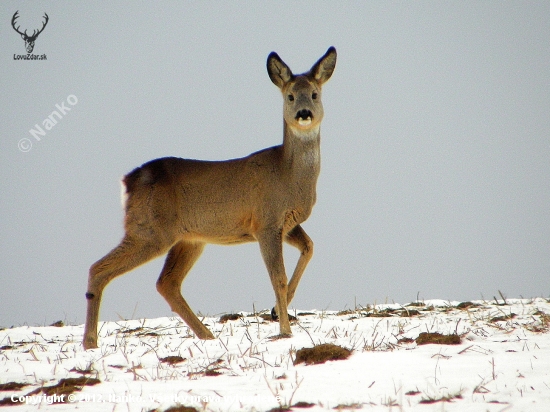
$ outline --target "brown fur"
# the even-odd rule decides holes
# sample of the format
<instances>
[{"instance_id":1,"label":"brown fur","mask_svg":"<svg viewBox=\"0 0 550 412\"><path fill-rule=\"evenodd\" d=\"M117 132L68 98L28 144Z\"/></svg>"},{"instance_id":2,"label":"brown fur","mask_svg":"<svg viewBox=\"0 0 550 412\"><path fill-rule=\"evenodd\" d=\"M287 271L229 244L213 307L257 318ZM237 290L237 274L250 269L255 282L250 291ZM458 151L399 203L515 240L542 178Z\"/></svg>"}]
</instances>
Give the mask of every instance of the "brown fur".
<instances>
[{"instance_id":1,"label":"brown fur","mask_svg":"<svg viewBox=\"0 0 550 412\"><path fill-rule=\"evenodd\" d=\"M170 157L153 160L137 168L123 178L127 197L125 208L125 236L119 245L90 268L87 294L88 304L83 344L86 349L97 347L97 326L101 296L104 288L114 278L158 256L169 252L157 283L157 290L167 301L174 312L178 313L200 339L210 339L214 336L199 320L181 295L181 284L207 243L230 244L258 241L276 296L276 304L282 336L291 334L287 310L304 270L312 255L313 243L300 225L310 214L316 199L316 183L320 168L320 124L323 117L320 86L332 76L336 61L336 50L332 48L304 75L294 75L276 53L271 53L267 60L268 75L281 90L284 98L284 136L282 145L262 150L243 158L224 161L200 161ZM282 247L283 240L299 249L301 254L291 280L287 282L283 260Z\"/></svg>"}]
</instances>

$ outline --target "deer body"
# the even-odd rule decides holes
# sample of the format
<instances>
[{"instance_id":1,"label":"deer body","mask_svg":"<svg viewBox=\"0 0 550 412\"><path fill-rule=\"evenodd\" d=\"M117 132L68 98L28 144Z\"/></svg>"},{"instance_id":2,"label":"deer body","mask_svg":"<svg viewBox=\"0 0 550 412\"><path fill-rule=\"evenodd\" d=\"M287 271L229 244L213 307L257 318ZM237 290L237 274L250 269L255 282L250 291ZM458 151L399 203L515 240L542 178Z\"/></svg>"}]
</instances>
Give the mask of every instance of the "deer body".
<instances>
[{"instance_id":1,"label":"deer body","mask_svg":"<svg viewBox=\"0 0 550 412\"><path fill-rule=\"evenodd\" d=\"M316 184L320 169L320 125L323 115L321 100L321 85L331 77L336 61L336 51L332 47L307 73L295 76L275 52L268 57L267 68L272 81L280 88L285 99L283 144L262 150L243 158L223 161L206 161L183 159L171 157L153 160L137 168L123 178L125 200L125 236L119 245L90 268L87 297L88 305L83 344L86 349L97 347L97 327L102 290L112 279L166 252L168 256L157 283L157 290L167 301L174 312L178 313L200 339L212 339L213 335L196 316L181 295L181 284L207 243L230 244L258 241L275 293L281 335L291 335L287 310L303 272L312 255L313 243L300 225L310 214L316 199ZM291 280L287 282L282 253L283 240L298 248L301 254Z\"/></svg>"},{"instance_id":2,"label":"deer body","mask_svg":"<svg viewBox=\"0 0 550 412\"><path fill-rule=\"evenodd\" d=\"M294 218L294 222L289 221L285 226L294 226L303 222L309 215L315 201L315 186L319 171L318 157L313 165L300 156L296 159L285 159L282 145L254 153L244 158L216 162L171 158L157 159L137 168L125 177L123 183L127 195L125 224L127 232L140 233L145 237L157 227L163 227L162 236L172 241L178 239L219 244L234 244L255 241L254 235L262 222ZM142 199L146 199L149 207L143 210ZM167 209L166 204L179 206ZM300 173L307 168L307 173Z\"/></svg>"}]
</instances>

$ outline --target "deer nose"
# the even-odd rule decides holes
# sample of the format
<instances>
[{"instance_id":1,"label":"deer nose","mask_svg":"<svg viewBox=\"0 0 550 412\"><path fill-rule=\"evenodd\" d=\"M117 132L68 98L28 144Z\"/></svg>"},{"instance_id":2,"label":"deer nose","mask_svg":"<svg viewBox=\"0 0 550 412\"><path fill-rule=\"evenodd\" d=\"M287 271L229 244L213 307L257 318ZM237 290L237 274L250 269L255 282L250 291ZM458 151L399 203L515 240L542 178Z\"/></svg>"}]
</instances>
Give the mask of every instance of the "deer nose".
<instances>
[{"instance_id":1,"label":"deer nose","mask_svg":"<svg viewBox=\"0 0 550 412\"><path fill-rule=\"evenodd\" d=\"M303 110L298 111L296 115L296 120L302 119L305 120L311 120L313 117L313 115L311 111L306 109L301 109Z\"/></svg>"}]
</instances>

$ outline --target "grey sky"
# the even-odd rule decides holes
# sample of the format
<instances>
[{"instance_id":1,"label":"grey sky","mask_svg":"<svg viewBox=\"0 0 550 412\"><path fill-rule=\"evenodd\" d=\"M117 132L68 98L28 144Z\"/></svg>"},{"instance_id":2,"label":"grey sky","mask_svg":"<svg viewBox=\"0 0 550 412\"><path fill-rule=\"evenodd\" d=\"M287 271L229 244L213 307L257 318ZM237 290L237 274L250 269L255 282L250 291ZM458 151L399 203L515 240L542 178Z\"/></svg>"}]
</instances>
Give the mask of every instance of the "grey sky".
<instances>
[{"instance_id":1,"label":"grey sky","mask_svg":"<svg viewBox=\"0 0 550 412\"><path fill-rule=\"evenodd\" d=\"M33 2L3 1L0 5L0 112L0 326L84 321L87 268L117 245L123 234L119 177L152 158L171 156L214 160L240 157L282 141L282 98L264 68L268 53L275 50L295 72L305 71L333 44L339 51L335 74L324 88L325 119L322 126L322 169L318 187L318 203L304 227L315 243L315 252L291 307L306 309L335 309L387 300L405 303L418 297L457 300L492 298L500 290L510 297L550 296L550 2L255 2ZM256 243L231 247L209 246L184 283L183 293L193 309L204 314L270 308L275 298ZM113 281L104 292L101 319L167 316L172 312L154 287L164 259L158 259ZM47 61L14 61L14 55L26 54L23 41L9 24L16 9L23 27L39 28L45 11L50 23L36 40L34 55L47 54ZM63 104L71 109L38 141L28 132ZM287 248L287 272L291 272L298 256L295 250ZM32 150L23 152L17 147L22 138L30 139Z\"/></svg>"}]
</instances>

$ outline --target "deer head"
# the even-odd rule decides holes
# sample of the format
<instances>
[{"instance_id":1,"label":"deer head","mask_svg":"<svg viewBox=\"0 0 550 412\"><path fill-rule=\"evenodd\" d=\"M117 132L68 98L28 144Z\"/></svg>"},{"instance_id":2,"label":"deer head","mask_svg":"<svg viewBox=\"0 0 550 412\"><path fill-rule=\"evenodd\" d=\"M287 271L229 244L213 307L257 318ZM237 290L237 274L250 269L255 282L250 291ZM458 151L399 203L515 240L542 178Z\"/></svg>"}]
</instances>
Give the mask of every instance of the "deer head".
<instances>
[{"instance_id":1,"label":"deer head","mask_svg":"<svg viewBox=\"0 0 550 412\"><path fill-rule=\"evenodd\" d=\"M37 30L34 30L32 35L28 35L26 29L24 33L19 30L20 26L15 27L16 20L19 16L18 11L13 15L12 22L12 26L17 33L19 33L25 42L25 46L28 54L32 53L34 47L35 41L39 34L43 31L47 24L49 19L48 14L44 13L45 20L41 29Z\"/></svg>"}]
</instances>

